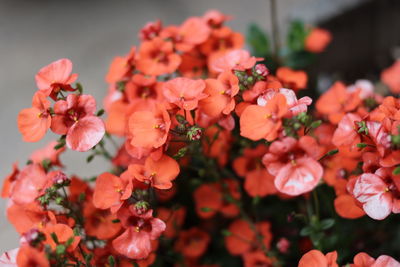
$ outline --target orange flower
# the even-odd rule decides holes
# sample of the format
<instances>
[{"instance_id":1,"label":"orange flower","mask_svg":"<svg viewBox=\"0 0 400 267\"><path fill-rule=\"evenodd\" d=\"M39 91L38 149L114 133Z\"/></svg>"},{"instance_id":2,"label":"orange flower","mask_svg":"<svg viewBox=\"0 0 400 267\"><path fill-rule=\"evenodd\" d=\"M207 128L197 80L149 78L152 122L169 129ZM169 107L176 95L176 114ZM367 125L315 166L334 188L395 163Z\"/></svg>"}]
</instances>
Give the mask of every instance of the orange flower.
<instances>
[{"instance_id":1,"label":"orange flower","mask_svg":"<svg viewBox=\"0 0 400 267\"><path fill-rule=\"evenodd\" d=\"M102 240L111 238L115 236L119 232L121 228L121 224L112 221L117 219L117 215L113 214L108 210L104 210L96 209L91 201L85 203L83 211L83 215L85 219L85 230L88 235L97 237L97 238Z\"/></svg>"},{"instance_id":2,"label":"orange flower","mask_svg":"<svg viewBox=\"0 0 400 267\"><path fill-rule=\"evenodd\" d=\"M385 69L381 74L381 78L382 82L386 84L390 89L392 93L397 94L400 92L400 60L397 60L393 65Z\"/></svg>"},{"instance_id":3,"label":"orange flower","mask_svg":"<svg viewBox=\"0 0 400 267\"><path fill-rule=\"evenodd\" d=\"M27 204L32 202L36 200L36 198L43 194L45 189L49 186L49 179L44 170L42 165L36 164L31 164L22 169L13 187L11 194L11 198L15 203L20 204Z\"/></svg>"},{"instance_id":4,"label":"orange flower","mask_svg":"<svg viewBox=\"0 0 400 267\"><path fill-rule=\"evenodd\" d=\"M244 267L256 267L260 266L271 267L273 266L273 260L265 255L265 253L261 251L256 251L254 252L250 252L243 255L243 257Z\"/></svg>"},{"instance_id":5,"label":"orange flower","mask_svg":"<svg viewBox=\"0 0 400 267\"><path fill-rule=\"evenodd\" d=\"M279 67L276 73L277 78L281 81L284 86L285 87L290 88L294 90L298 90L305 89L307 85L308 78L306 72L293 70L291 68L287 67Z\"/></svg>"},{"instance_id":6,"label":"orange flower","mask_svg":"<svg viewBox=\"0 0 400 267\"><path fill-rule=\"evenodd\" d=\"M70 246L67 247L68 251L74 251L75 249L78 245L80 241L81 237L77 236L75 236L73 231L68 225L60 223L56 223L58 224L48 224L43 230L43 231L46 236L46 238L45 243L51 246L52 249L55 249L57 245L53 239L51 235L55 234L59 243L62 244L66 242L71 238L75 239L74 240Z\"/></svg>"},{"instance_id":7,"label":"orange flower","mask_svg":"<svg viewBox=\"0 0 400 267\"><path fill-rule=\"evenodd\" d=\"M68 59L63 58L53 62L39 70L39 71L35 77L36 83L38 88L43 92L45 96L52 96L55 100L57 95L60 90L73 90L70 85L72 83L77 79L78 75L76 74L71 74L72 70L72 62Z\"/></svg>"},{"instance_id":8,"label":"orange flower","mask_svg":"<svg viewBox=\"0 0 400 267\"><path fill-rule=\"evenodd\" d=\"M299 263L298 267L339 267L337 263L336 264L337 257L337 253L336 251L328 253L325 255L321 252L317 250L312 250L307 253L303 255L299 262Z\"/></svg>"},{"instance_id":9,"label":"orange flower","mask_svg":"<svg viewBox=\"0 0 400 267\"><path fill-rule=\"evenodd\" d=\"M163 234L165 236L169 238L173 238L179 233L180 229L183 225L186 214L186 209L185 207L181 207L177 209L168 209L164 207L159 207L157 210L157 216L166 223L166 228Z\"/></svg>"},{"instance_id":10,"label":"orange flower","mask_svg":"<svg viewBox=\"0 0 400 267\"><path fill-rule=\"evenodd\" d=\"M19 205L14 203L7 207L6 215L7 213L7 218L14 227L18 233L22 234L28 231L33 228L40 228L44 222L48 220L47 213L37 202L31 202L33 203Z\"/></svg>"},{"instance_id":11,"label":"orange flower","mask_svg":"<svg viewBox=\"0 0 400 267\"><path fill-rule=\"evenodd\" d=\"M223 197L219 187L215 184L201 184L194 192L194 197L196 208L197 213L201 218L206 219L213 217L220 209L222 205Z\"/></svg>"},{"instance_id":12,"label":"orange flower","mask_svg":"<svg viewBox=\"0 0 400 267\"><path fill-rule=\"evenodd\" d=\"M154 187L160 189L168 189L172 187L171 181L175 179L178 175L180 171L178 163L172 158L164 154L159 160L154 160L150 157L146 158L144 165L136 164L130 165L128 169L129 174L139 181L149 184Z\"/></svg>"},{"instance_id":13,"label":"orange flower","mask_svg":"<svg viewBox=\"0 0 400 267\"><path fill-rule=\"evenodd\" d=\"M259 241L256 236L255 232L249 224L249 222L239 219L237 219L231 223L228 229L230 233L229 235L225 237L225 244L228 251L230 253L233 255L242 255L250 251L256 247L260 247ZM272 240L272 235L270 232L270 224L267 222L259 222L256 226L258 233L262 235L262 239L263 245L268 249Z\"/></svg>"},{"instance_id":14,"label":"orange flower","mask_svg":"<svg viewBox=\"0 0 400 267\"><path fill-rule=\"evenodd\" d=\"M181 62L180 56L173 51L173 46L172 42L168 41L164 41L163 39L157 37L151 40L143 42L139 50L139 54L137 62L137 69L147 75L157 75L173 73L177 69Z\"/></svg>"},{"instance_id":15,"label":"orange flower","mask_svg":"<svg viewBox=\"0 0 400 267\"><path fill-rule=\"evenodd\" d=\"M168 113L162 105L158 105L154 108L151 108L134 112L130 116L128 120L128 135L130 139L130 144L135 147L148 148L157 148L161 146L166 142L171 123L170 117Z\"/></svg>"},{"instance_id":16,"label":"orange flower","mask_svg":"<svg viewBox=\"0 0 400 267\"><path fill-rule=\"evenodd\" d=\"M103 209L107 209L111 208L111 211L114 213L122 206L123 202L131 196L133 188L133 184L127 172L123 173L120 178L108 172L102 174L96 179L96 183L93 196L93 203L96 208Z\"/></svg>"},{"instance_id":17,"label":"orange flower","mask_svg":"<svg viewBox=\"0 0 400 267\"><path fill-rule=\"evenodd\" d=\"M163 85L163 92L164 96L168 102L174 104L180 108L186 110L192 110L196 108L198 104L199 100L203 99L207 97L203 92L206 86L204 80L193 80L188 78L181 77L170 80Z\"/></svg>"},{"instance_id":18,"label":"orange flower","mask_svg":"<svg viewBox=\"0 0 400 267\"><path fill-rule=\"evenodd\" d=\"M1 195L2 198L6 198L10 197L10 194L14 185L14 184L18 177L19 173L18 164L16 163L14 163L12 172L4 178Z\"/></svg>"},{"instance_id":19,"label":"orange flower","mask_svg":"<svg viewBox=\"0 0 400 267\"><path fill-rule=\"evenodd\" d=\"M175 246L176 250L180 251L185 257L192 258L197 258L203 255L207 249L209 243L211 239L208 233L196 227L194 227L189 230L181 231Z\"/></svg>"},{"instance_id":20,"label":"orange flower","mask_svg":"<svg viewBox=\"0 0 400 267\"><path fill-rule=\"evenodd\" d=\"M202 138L202 143L203 150L205 155L209 157L216 158L220 166L224 166L228 161L229 151L232 139L231 131L224 130L215 125L212 126L207 128L204 133L204 138Z\"/></svg>"},{"instance_id":21,"label":"orange flower","mask_svg":"<svg viewBox=\"0 0 400 267\"><path fill-rule=\"evenodd\" d=\"M240 134L244 137L248 138L255 141L262 139L266 139L268 141L272 141L277 138L282 125L281 118L287 113L288 109L285 97L282 94L278 94L268 101L268 102L265 106L251 105L246 108L241 115L240 120Z\"/></svg>"},{"instance_id":22,"label":"orange flower","mask_svg":"<svg viewBox=\"0 0 400 267\"><path fill-rule=\"evenodd\" d=\"M238 70L243 71L251 68L257 63L255 62L259 61L263 59L250 56L250 54L247 50L233 49L235 50L223 51L219 52L212 55L209 59L208 66L211 71L219 73L228 70Z\"/></svg>"},{"instance_id":23,"label":"orange flower","mask_svg":"<svg viewBox=\"0 0 400 267\"><path fill-rule=\"evenodd\" d=\"M206 22L200 18L193 17L188 19L177 29L177 33L174 37L176 49L182 51L187 51L191 50L194 46L202 43L207 40L210 34L210 29Z\"/></svg>"},{"instance_id":24,"label":"orange flower","mask_svg":"<svg viewBox=\"0 0 400 267\"><path fill-rule=\"evenodd\" d=\"M228 115L234 110L235 106L235 101L234 97L238 94L239 90L239 82L237 77L229 71L227 71L220 74L217 79L206 79L206 87L204 93L210 96L200 101L200 107L202 111L206 114L211 117L218 117L222 115Z\"/></svg>"},{"instance_id":25,"label":"orange flower","mask_svg":"<svg viewBox=\"0 0 400 267\"><path fill-rule=\"evenodd\" d=\"M37 249L28 245L24 245L19 249L16 261L17 261L17 266L20 267L29 267L33 266L38 267L50 267L50 264L44 252L45 251L40 251Z\"/></svg>"},{"instance_id":26,"label":"orange flower","mask_svg":"<svg viewBox=\"0 0 400 267\"><path fill-rule=\"evenodd\" d=\"M348 91L345 85L341 82L335 82L330 89L320 96L316 103L316 107L317 111L324 115L327 115L331 123L336 124L341 120L345 113L350 112L356 108L361 103L361 99L359 96L359 90L353 91Z\"/></svg>"},{"instance_id":27,"label":"orange flower","mask_svg":"<svg viewBox=\"0 0 400 267\"><path fill-rule=\"evenodd\" d=\"M309 34L306 38L305 43L305 50L306 50L313 53L320 53L324 51L327 45L331 42L332 38L332 36L330 32L324 29L318 28L314 28Z\"/></svg>"},{"instance_id":28,"label":"orange flower","mask_svg":"<svg viewBox=\"0 0 400 267\"><path fill-rule=\"evenodd\" d=\"M129 63L130 58L128 57L115 57L112 62L110 66L109 70L106 76L106 82L110 83L114 83L123 80L123 79L128 73L131 69L131 67Z\"/></svg>"},{"instance_id":29,"label":"orange flower","mask_svg":"<svg viewBox=\"0 0 400 267\"><path fill-rule=\"evenodd\" d=\"M43 138L47 131L50 127L51 123L51 116L49 110L50 106L50 102L42 92L39 91L34 94L32 101L32 108L23 109L18 115L18 128L22 135L25 142L34 142L38 141Z\"/></svg>"}]
</instances>

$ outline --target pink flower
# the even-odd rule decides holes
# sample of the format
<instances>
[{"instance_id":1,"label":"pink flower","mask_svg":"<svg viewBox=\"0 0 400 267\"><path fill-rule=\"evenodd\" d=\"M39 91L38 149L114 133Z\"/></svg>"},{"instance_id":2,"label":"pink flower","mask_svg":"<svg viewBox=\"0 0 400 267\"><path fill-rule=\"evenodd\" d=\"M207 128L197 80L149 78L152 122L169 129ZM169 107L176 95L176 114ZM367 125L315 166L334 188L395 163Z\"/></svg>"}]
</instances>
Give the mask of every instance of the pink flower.
<instances>
[{"instance_id":1,"label":"pink flower","mask_svg":"<svg viewBox=\"0 0 400 267\"><path fill-rule=\"evenodd\" d=\"M146 259L152 250L151 245L151 240L157 239L165 229L166 227L165 223L161 220L152 216L153 210L149 210L140 216L131 205L129 208L120 209L117 215L123 225L126 229L121 235L114 239L112 243L115 250L119 253L131 259Z\"/></svg>"},{"instance_id":2,"label":"pink flower","mask_svg":"<svg viewBox=\"0 0 400 267\"><path fill-rule=\"evenodd\" d=\"M70 85L72 83L77 79L78 75L76 74L71 74L72 70L72 62L68 59L63 58L53 62L39 70L39 71L35 77L36 83L38 88L47 96L52 95L52 96L56 95L61 89L66 90L73 90Z\"/></svg>"},{"instance_id":3,"label":"pink flower","mask_svg":"<svg viewBox=\"0 0 400 267\"><path fill-rule=\"evenodd\" d=\"M275 176L275 187L281 192L292 196L296 196L313 190L319 182L323 173L322 165L316 160L321 156L322 152L315 139L309 136L304 136L297 140L291 137L284 138L280 141L273 142L268 153L263 156L263 163L266 167L269 173Z\"/></svg>"},{"instance_id":4,"label":"pink flower","mask_svg":"<svg viewBox=\"0 0 400 267\"><path fill-rule=\"evenodd\" d=\"M217 72L222 72L226 70L238 70L243 71L252 68L256 63L256 62L261 60L261 58L257 58L252 56L251 57L249 52L245 50L237 49L238 50L233 50L226 52L216 54L210 58L209 65L210 70Z\"/></svg>"},{"instance_id":5,"label":"pink flower","mask_svg":"<svg viewBox=\"0 0 400 267\"><path fill-rule=\"evenodd\" d=\"M60 100L55 103L54 108L55 115L52 120L51 128L53 132L63 135L66 135L66 145L73 150L80 151L87 151L96 145L103 137L105 133L105 127L103 122L99 117L95 116L96 106L96 100L90 95L83 95L69 94L66 100Z\"/></svg>"},{"instance_id":6,"label":"pink flower","mask_svg":"<svg viewBox=\"0 0 400 267\"><path fill-rule=\"evenodd\" d=\"M298 100L295 93L292 89L281 88L277 91L273 89L266 90L268 91L261 95L257 98L257 104L260 106L266 106L269 100L270 100L277 94L281 94L285 96L289 111L288 112L288 117L292 117L298 115L298 114L303 112L307 112L307 106L311 105L312 101L313 100L309 97L303 97L299 99Z\"/></svg>"},{"instance_id":7,"label":"pink flower","mask_svg":"<svg viewBox=\"0 0 400 267\"><path fill-rule=\"evenodd\" d=\"M365 173L358 177L354 185L353 194L356 199L363 204L363 208L367 215L376 220L384 220L391 212L396 213L400 213L400 198L398 197L399 193L400 180L400 176L396 176L392 174L393 168L380 168L374 174L370 173Z\"/></svg>"}]
</instances>

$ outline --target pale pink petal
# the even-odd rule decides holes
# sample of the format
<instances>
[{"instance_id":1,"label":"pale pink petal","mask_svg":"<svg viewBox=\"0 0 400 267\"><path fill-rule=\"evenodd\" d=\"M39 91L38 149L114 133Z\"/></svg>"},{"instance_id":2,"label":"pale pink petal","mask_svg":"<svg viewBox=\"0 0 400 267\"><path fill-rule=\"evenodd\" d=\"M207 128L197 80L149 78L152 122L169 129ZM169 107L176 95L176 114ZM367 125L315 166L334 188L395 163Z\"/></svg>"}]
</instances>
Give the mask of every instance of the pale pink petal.
<instances>
[{"instance_id":1,"label":"pale pink petal","mask_svg":"<svg viewBox=\"0 0 400 267\"><path fill-rule=\"evenodd\" d=\"M66 141L67 147L73 150L82 152L87 151L96 145L103 137L105 133L105 127L103 121L99 118L95 116L88 116L90 117L85 117L74 124L68 131Z\"/></svg>"}]
</instances>

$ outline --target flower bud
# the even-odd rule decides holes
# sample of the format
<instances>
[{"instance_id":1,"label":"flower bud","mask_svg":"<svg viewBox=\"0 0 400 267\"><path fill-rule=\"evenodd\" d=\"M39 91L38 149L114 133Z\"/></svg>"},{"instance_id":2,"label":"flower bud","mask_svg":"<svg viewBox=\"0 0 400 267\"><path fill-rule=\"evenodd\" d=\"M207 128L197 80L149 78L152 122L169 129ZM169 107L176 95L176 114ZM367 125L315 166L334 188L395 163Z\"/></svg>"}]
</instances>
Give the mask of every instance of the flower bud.
<instances>
[{"instance_id":1,"label":"flower bud","mask_svg":"<svg viewBox=\"0 0 400 267\"><path fill-rule=\"evenodd\" d=\"M254 69L254 73L256 77L257 75L259 78L263 78L264 79L268 76L269 72L268 68L263 64L257 64Z\"/></svg>"}]
</instances>

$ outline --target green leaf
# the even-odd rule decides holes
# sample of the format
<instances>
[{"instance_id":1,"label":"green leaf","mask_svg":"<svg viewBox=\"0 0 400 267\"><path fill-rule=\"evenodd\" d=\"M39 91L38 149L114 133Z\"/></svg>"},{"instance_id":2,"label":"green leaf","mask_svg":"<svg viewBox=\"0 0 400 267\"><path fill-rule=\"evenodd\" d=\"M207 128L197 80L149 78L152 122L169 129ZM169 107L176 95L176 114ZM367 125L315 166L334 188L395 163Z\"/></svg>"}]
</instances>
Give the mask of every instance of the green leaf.
<instances>
[{"instance_id":1,"label":"green leaf","mask_svg":"<svg viewBox=\"0 0 400 267\"><path fill-rule=\"evenodd\" d=\"M247 37L247 41L249 44L252 50L254 56L259 56L261 57L270 54L270 44L269 39L267 35L259 26L255 24L251 24L248 29Z\"/></svg>"},{"instance_id":2,"label":"green leaf","mask_svg":"<svg viewBox=\"0 0 400 267\"><path fill-rule=\"evenodd\" d=\"M101 116L105 113L104 109L100 109L96 114L96 116L100 117Z\"/></svg>"},{"instance_id":3,"label":"green leaf","mask_svg":"<svg viewBox=\"0 0 400 267\"><path fill-rule=\"evenodd\" d=\"M50 234L54 242L57 244L59 243L57 235L53 232Z\"/></svg>"},{"instance_id":4,"label":"green leaf","mask_svg":"<svg viewBox=\"0 0 400 267\"><path fill-rule=\"evenodd\" d=\"M358 148L362 148L361 149L366 147L368 145L364 143L359 143L356 145Z\"/></svg>"},{"instance_id":5,"label":"green leaf","mask_svg":"<svg viewBox=\"0 0 400 267\"><path fill-rule=\"evenodd\" d=\"M56 254L59 255L63 255L66 251L66 247L63 245L57 245L56 248Z\"/></svg>"},{"instance_id":6,"label":"green leaf","mask_svg":"<svg viewBox=\"0 0 400 267\"><path fill-rule=\"evenodd\" d=\"M300 51L304 50L304 46L305 40L309 32L305 27L303 22L301 21L296 20L296 21L291 22L289 29L287 38L287 42L288 48L292 51Z\"/></svg>"},{"instance_id":7,"label":"green leaf","mask_svg":"<svg viewBox=\"0 0 400 267\"><path fill-rule=\"evenodd\" d=\"M222 235L226 237L229 236L233 235L232 234L229 230L223 229L222 231Z\"/></svg>"},{"instance_id":8,"label":"green leaf","mask_svg":"<svg viewBox=\"0 0 400 267\"><path fill-rule=\"evenodd\" d=\"M114 267L115 265L115 260L113 256L111 254L108 258L108 262L110 266L110 267Z\"/></svg>"},{"instance_id":9,"label":"green leaf","mask_svg":"<svg viewBox=\"0 0 400 267\"><path fill-rule=\"evenodd\" d=\"M392 174L393 172L393 175L399 175L400 173L400 166L398 166L393 170Z\"/></svg>"},{"instance_id":10,"label":"green leaf","mask_svg":"<svg viewBox=\"0 0 400 267\"><path fill-rule=\"evenodd\" d=\"M89 163L94 159L95 155L93 154L91 155L89 155L86 160L87 162L88 163Z\"/></svg>"},{"instance_id":11,"label":"green leaf","mask_svg":"<svg viewBox=\"0 0 400 267\"><path fill-rule=\"evenodd\" d=\"M206 212L210 212L213 210L211 208L207 207L203 207L202 206L201 211Z\"/></svg>"},{"instance_id":12,"label":"green leaf","mask_svg":"<svg viewBox=\"0 0 400 267\"><path fill-rule=\"evenodd\" d=\"M326 230L330 228L334 225L335 221L334 219L330 218L329 219L325 219L320 222L320 225L321 229Z\"/></svg>"},{"instance_id":13,"label":"green leaf","mask_svg":"<svg viewBox=\"0 0 400 267\"><path fill-rule=\"evenodd\" d=\"M303 236L307 236L311 235L312 232L313 234L313 228L309 226L304 227L302 230L301 228L300 235Z\"/></svg>"}]
</instances>

